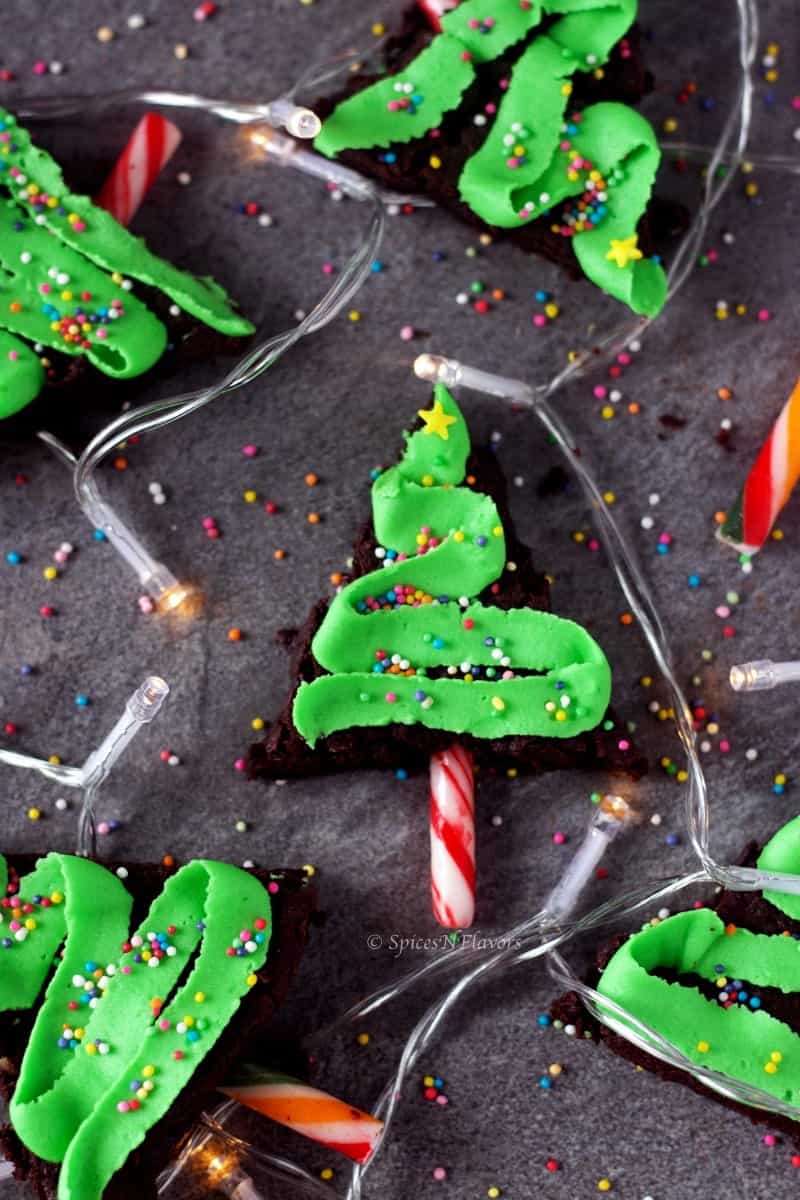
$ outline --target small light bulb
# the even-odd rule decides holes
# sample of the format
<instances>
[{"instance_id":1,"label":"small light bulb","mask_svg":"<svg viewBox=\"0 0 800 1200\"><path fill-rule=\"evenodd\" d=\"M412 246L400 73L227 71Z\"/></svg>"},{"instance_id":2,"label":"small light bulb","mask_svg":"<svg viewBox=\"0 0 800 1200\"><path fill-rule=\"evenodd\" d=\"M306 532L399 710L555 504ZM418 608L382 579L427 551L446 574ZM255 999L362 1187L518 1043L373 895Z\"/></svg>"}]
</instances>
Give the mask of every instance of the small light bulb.
<instances>
[{"instance_id":1,"label":"small light bulb","mask_svg":"<svg viewBox=\"0 0 800 1200\"><path fill-rule=\"evenodd\" d=\"M162 615L170 615L190 619L196 618L202 610L204 600L203 593L195 585L176 582L161 593L156 600L157 611Z\"/></svg>"}]
</instances>

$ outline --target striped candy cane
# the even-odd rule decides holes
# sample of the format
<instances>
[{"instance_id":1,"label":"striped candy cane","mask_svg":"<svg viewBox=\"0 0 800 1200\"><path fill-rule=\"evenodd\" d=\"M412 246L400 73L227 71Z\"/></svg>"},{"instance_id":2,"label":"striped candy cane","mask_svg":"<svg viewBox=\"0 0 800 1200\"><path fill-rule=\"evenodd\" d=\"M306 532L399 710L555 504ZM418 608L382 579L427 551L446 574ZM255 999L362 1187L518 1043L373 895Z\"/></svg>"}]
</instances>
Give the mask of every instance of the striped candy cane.
<instances>
[{"instance_id":1,"label":"striped candy cane","mask_svg":"<svg viewBox=\"0 0 800 1200\"><path fill-rule=\"evenodd\" d=\"M123 151L96 198L96 203L107 211L124 226L130 223L148 191L179 145L183 135L177 127L158 113L146 113L140 120Z\"/></svg>"},{"instance_id":2,"label":"striped candy cane","mask_svg":"<svg viewBox=\"0 0 800 1200\"><path fill-rule=\"evenodd\" d=\"M759 550L766 540L781 510L789 498L800 476L800 383L799 379L760 452L747 478L745 485L720 530L720 539L736 547L741 552L752 555Z\"/></svg>"},{"instance_id":3,"label":"striped candy cane","mask_svg":"<svg viewBox=\"0 0 800 1200\"><path fill-rule=\"evenodd\" d=\"M446 928L465 928L473 923L475 912L475 860L474 781L470 755L460 744L456 743L447 750L433 755L430 761L430 816L432 908L437 921Z\"/></svg>"},{"instance_id":4,"label":"striped candy cane","mask_svg":"<svg viewBox=\"0 0 800 1200\"><path fill-rule=\"evenodd\" d=\"M383 1121L294 1078L253 1064L242 1064L237 1070L233 1083L223 1086L220 1090L236 1101L289 1128L359 1163L365 1163L374 1150L383 1129Z\"/></svg>"},{"instance_id":5,"label":"striped candy cane","mask_svg":"<svg viewBox=\"0 0 800 1200\"><path fill-rule=\"evenodd\" d=\"M433 28L437 32L442 32L441 19L447 12L452 10L457 6L458 0L418 0L418 6L424 13Z\"/></svg>"}]
</instances>

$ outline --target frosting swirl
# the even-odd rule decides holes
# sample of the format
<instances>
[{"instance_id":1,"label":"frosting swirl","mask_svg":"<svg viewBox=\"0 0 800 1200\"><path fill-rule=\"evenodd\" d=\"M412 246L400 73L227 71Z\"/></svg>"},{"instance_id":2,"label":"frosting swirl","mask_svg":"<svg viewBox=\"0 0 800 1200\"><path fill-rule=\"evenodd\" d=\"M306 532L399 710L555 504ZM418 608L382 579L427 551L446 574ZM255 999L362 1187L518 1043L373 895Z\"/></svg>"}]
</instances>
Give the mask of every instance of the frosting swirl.
<instances>
[{"instance_id":1,"label":"frosting swirl","mask_svg":"<svg viewBox=\"0 0 800 1200\"><path fill-rule=\"evenodd\" d=\"M548 613L529 609L505 611L473 599L501 576L506 563L505 537L493 499L462 485L470 446L465 420L446 387L435 388L433 408L420 413L425 426L407 437L405 451L398 465L378 474L372 489L373 522L385 566L348 584L335 598L311 646L316 661L329 673L297 688L293 711L295 726L309 744L340 728L401 722L489 738L513 734L568 737L599 724L610 697L610 667L601 649L581 626Z\"/></svg>"}]
</instances>

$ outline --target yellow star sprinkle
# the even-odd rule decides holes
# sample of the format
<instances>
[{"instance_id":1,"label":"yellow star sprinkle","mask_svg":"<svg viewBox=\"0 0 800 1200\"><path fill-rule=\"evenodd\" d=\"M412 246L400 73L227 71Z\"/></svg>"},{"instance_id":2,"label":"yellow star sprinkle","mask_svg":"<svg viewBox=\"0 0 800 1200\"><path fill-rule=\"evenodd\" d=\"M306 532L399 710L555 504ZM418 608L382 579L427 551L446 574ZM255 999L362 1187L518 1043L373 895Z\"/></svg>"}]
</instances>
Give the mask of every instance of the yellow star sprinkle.
<instances>
[{"instance_id":1,"label":"yellow star sprinkle","mask_svg":"<svg viewBox=\"0 0 800 1200\"><path fill-rule=\"evenodd\" d=\"M431 410L418 410L418 414L425 424L424 433L429 434L436 434L444 440L449 440L449 426L456 423L457 418L445 413L441 401L436 400Z\"/></svg>"},{"instance_id":2,"label":"yellow star sprinkle","mask_svg":"<svg viewBox=\"0 0 800 1200\"><path fill-rule=\"evenodd\" d=\"M626 267L630 261L640 260L644 256L637 246L638 235L634 234L629 237L621 240L611 239L609 252L605 256L607 260L614 261L620 269Z\"/></svg>"}]
</instances>

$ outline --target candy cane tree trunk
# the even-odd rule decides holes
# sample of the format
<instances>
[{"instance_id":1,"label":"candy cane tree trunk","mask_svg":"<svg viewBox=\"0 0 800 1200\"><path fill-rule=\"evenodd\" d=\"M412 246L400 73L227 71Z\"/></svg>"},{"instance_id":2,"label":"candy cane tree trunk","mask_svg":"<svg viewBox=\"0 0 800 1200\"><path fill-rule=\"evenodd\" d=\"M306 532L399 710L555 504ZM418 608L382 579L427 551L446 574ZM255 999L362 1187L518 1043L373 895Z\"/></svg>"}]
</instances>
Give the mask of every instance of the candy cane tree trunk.
<instances>
[{"instance_id":1,"label":"candy cane tree trunk","mask_svg":"<svg viewBox=\"0 0 800 1200\"><path fill-rule=\"evenodd\" d=\"M446 928L467 928L473 923L475 914L475 851L474 782L471 756L462 745L456 743L447 750L433 755L430 761L430 816L432 908L437 921Z\"/></svg>"}]
</instances>

